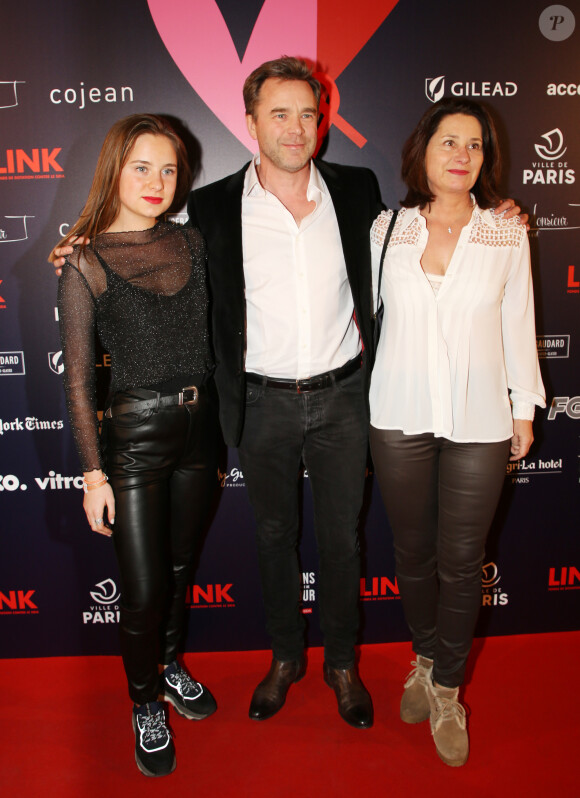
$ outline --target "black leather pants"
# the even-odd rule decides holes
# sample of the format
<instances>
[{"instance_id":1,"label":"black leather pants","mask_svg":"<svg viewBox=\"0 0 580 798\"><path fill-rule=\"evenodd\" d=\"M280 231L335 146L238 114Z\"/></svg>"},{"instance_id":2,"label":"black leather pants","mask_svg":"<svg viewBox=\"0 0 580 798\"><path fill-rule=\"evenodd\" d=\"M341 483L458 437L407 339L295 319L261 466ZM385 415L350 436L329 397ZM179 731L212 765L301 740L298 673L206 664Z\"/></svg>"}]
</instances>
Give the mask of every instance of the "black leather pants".
<instances>
[{"instance_id":1,"label":"black leather pants","mask_svg":"<svg viewBox=\"0 0 580 798\"><path fill-rule=\"evenodd\" d=\"M444 687L457 687L462 683L481 601L481 584L485 542L503 487L510 440L494 443L456 443L430 434L406 435L399 431L371 428L370 437L374 467L394 536L397 580L406 619L412 634L414 652L434 660L434 679Z\"/></svg>"},{"instance_id":2,"label":"black leather pants","mask_svg":"<svg viewBox=\"0 0 580 798\"><path fill-rule=\"evenodd\" d=\"M217 482L218 423L216 401L206 388L201 388L198 404L125 414L104 421L103 438L107 473L115 495L116 515L113 536L121 577L121 610L120 627L121 649L131 699L138 705L157 700L159 683L158 664L167 664L175 659L183 631L185 608L185 596L191 569ZM114 395L113 405L151 396L151 392L137 389Z\"/></svg>"}]
</instances>

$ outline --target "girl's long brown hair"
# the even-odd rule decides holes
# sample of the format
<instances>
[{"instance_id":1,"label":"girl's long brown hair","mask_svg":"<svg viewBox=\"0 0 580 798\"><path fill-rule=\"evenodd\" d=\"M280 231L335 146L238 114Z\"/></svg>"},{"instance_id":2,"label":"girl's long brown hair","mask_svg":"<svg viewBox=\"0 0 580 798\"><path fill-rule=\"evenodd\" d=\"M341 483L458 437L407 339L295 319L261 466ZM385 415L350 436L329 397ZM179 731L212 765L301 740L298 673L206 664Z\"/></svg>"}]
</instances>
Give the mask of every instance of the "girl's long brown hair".
<instances>
[{"instance_id":1,"label":"girl's long brown hair","mask_svg":"<svg viewBox=\"0 0 580 798\"><path fill-rule=\"evenodd\" d=\"M162 117L149 114L134 114L120 120L113 125L106 136L99 155L92 183L87 200L78 220L52 251L49 257L50 261L55 258L55 249L66 244L72 236L92 239L109 228L118 216L120 208L119 193L119 183L121 171L125 164L138 137L147 133L168 138L175 151L177 162L177 179L176 196L184 199L191 185L192 175L185 146L168 121Z\"/></svg>"}]
</instances>

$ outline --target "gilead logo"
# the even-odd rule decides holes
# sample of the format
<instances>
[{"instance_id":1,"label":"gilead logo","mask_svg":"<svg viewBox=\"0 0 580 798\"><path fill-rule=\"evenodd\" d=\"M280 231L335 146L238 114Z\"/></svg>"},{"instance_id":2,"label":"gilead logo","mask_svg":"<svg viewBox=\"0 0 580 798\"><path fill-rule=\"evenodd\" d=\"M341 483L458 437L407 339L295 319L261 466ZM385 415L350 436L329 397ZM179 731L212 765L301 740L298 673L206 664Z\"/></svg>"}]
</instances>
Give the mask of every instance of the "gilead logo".
<instances>
[{"instance_id":1,"label":"gilead logo","mask_svg":"<svg viewBox=\"0 0 580 798\"><path fill-rule=\"evenodd\" d=\"M13 590L5 592L0 592L0 615L39 614L38 606L32 601L32 596L37 591L33 590L23 591L25 590Z\"/></svg>"},{"instance_id":2,"label":"gilead logo","mask_svg":"<svg viewBox=\"0 0 580 798\"><path fill-rule=\"evenodd\" d=\"M23 149L7 149L0 156L0 180L38 179L57 178L64 177L64 170L58 162L57 157L63 148L57 147L52 149L46 148L34 148L28 152Z\"/></svg>"}]
</instances>

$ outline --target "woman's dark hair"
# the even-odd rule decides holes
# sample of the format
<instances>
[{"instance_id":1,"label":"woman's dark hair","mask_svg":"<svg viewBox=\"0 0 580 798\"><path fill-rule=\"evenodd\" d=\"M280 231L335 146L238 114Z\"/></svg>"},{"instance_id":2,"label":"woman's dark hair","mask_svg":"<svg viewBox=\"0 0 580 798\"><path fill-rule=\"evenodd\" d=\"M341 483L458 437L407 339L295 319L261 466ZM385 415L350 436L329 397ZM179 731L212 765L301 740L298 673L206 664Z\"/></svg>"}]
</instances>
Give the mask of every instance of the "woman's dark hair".
<instances>
[{"instance_id":1,"label":"woman's dark hair","mask_svg":"<svg viewBox=\"0 0 580 798\"><path fill-rule=\"evenodd\" d=\"M483 209L495 206L500 200L498 185L501 172L501 158L495 126L489 112L480 104L464 98L443 98L426 111L413 132L403 147L401 175L407 187L407 194L402 203L403 207L413 207L418 206L422 209L435 199L429 187L425 167L425 156L428 143L445 117L454 114L461 114L476 118L481 125L483 145L483 164L477 180L472 190L478 205Z\"/></svg>"},{"instance_id":2,"label":"woman's dark hair","mask_svg":"<svg viewBox=\"0 0 580 798\"><path fill-rule=\"evenodd\" d=\"M78 220L56 246L59 247L66 243L71 236L77 236L92 240L98 234L108 229L118 216L120 208L119 191L120 175L138 137L144 134L167 137L174 149L177 163L177 183L175 197L184 198L191 186L192 175L185 146L169 122L162 117L150 114L135 114L117 121L107 133L98 159L92 183L87 200ZM49 259L54 259L54 249Z\"/></svg>"}]
</instances>

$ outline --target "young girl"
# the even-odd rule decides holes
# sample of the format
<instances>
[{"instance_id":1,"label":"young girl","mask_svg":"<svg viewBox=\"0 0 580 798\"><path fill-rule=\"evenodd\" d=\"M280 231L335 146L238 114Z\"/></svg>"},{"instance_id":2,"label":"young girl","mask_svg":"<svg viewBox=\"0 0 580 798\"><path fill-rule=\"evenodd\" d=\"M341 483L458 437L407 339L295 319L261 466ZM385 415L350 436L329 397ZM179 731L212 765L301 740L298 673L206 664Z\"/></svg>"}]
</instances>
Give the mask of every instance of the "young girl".
<instances>
[{"instance_id":1,"label":"young girl","mask_svg":"<svg viewBox=\"0 0 580 798\"><path fill-rule=\"evenodd\" d=\"M191 678L176 659L184 622L185 596L190 570L216 483L218 426L211 376L213 364L209 341L204 242L198 230L158 221L176 196L189 188L191 176L184 144L164 119L150 115L132 115L114 124L103 143L88 199L80 218L69 233L82 241L67 258L59 283L58 300L67 406L84 474L84 507L91 530L113 538L121 576L121 650L133 706L133 726L136 738L135 757L139 769L148 776L163 776L175 769L175 752L160 696L187 718L203 719L216 710L215 700L205 687ZM111 356L111 386L99 439L95 394L95 331Z\"/></svg>"}]
</instances>

